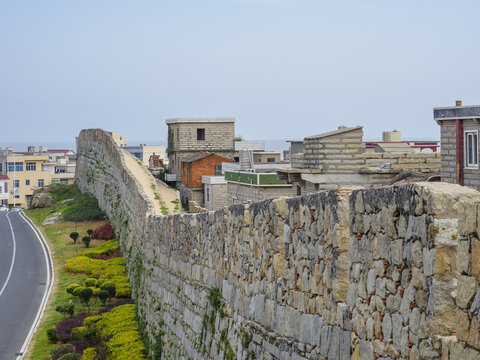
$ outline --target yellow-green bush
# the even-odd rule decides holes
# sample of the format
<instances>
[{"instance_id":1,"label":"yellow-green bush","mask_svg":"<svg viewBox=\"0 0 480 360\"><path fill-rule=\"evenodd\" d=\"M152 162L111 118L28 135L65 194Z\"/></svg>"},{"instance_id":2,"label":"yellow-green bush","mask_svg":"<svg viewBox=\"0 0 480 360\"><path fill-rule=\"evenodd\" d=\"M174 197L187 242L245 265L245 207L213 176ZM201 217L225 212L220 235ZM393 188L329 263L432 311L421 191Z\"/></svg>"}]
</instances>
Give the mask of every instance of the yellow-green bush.
<instances>
[{"instance_id":1,"label":"yellow-green bush","mask_svg":"<svg viewBox=\"0 0 480 360\"><path fill-rule=\"evenodd\" d=\"M109 240L98 246L97 248L93 249L89 249L83 252L82 253L81 255L86 257L93 258L101 255L110 253L117 249L119 247L119 243L118 240L114 239L113 240Z\"/></svg>"},{"instance_id":2,"label":"yellow-green bush","mask_svg":"<svg viewBox=\"0 0 480 360\"><path fill-rule=\"evenodd\" d=\"M93 348L89 348L85 349L82 356L82 360L95 360L96 354L95 349Z\"/></svg>"},{"instance_id":3,"label":"yellow-green bush","mask_svg":"<svg viewBox=\"0 0 480 360\"><path fill-rule=\"evenodd\" d=\"M80 273L84 273L88 275L98 277L114 284L116 288L116 297L131 297L131 287L126 273L125 262L124 258L120 257L104 260L94 259L81 255L69 259L66 264L66 270L70 272Z\"/></svg>"},{"instance_id":4,"label":"yellow-green bush","mask_svg":"<svg viewBox=\"0 0 480 360\"><path fill-rule=\"evenodd\" d=\"M145 348L141 340L138 330L138 326L135 317L135 304L128 304L114 308L110 311L99 316L90 317L85 319L84 323L85 327L95 326L100 331L102 338L109 338L107 345L110 350L107 360L139 360L146 359L145 354ZM91 360L95 358L95 348L87 348L83 354L82 360Z\"/></svg>"}]
</instances>

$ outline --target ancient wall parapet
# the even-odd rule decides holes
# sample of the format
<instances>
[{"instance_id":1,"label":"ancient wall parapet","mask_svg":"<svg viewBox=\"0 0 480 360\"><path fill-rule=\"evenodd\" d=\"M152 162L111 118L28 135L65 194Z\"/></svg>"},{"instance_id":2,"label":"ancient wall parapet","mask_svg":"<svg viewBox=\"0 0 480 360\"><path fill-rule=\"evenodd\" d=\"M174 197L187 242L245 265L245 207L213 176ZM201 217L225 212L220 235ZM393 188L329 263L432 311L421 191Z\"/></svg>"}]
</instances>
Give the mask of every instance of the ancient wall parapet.
<instances>
[{"instance_id":1,"label":"ancient wall parapet","mask_svg":"<svg viewBox=\"0 0 480 360\"><path fill-rule=\"evenodd\" d=\"M340 189L297 197L272 199L249 205L234 205L218 211L196 214L178 214L166 217L153 215L152 206L131 173L125 168L122 155L102 130L83 130L80 136L76 179L82 191L94 194L117 228L137 303L141 327L148 334L151 344L163 344L163 354L171 358L212 359L372 359L376 358L423 359L473 359L479 357L480 340L477 317L480 307L478 217L479 193L470 189L445 183L422 183L367 189Z\"/></svg>"}]
</instances>

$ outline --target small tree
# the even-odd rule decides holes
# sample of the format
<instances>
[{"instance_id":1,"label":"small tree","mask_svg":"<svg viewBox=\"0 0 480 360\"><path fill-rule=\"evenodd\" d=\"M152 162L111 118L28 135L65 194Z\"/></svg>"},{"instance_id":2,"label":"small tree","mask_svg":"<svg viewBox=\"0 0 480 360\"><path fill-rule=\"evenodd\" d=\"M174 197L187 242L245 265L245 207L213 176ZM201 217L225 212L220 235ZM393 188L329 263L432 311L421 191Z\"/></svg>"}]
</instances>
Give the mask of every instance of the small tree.
<instances>
[{"instance_id":1,"label":"small tree","mask_svg":"<svg viewBox=\"0 0 480 360\"><path fill-rule=\"evenodd\" d=\"M106 290L103 290L99 291L98 295L97 295L101 302L102 302L103 306L105 306L105 304L109 297L109 292Z\"/></svg>"},{"instance_id":2,"label":"small tree","mask_svg":"<svg viewBox=\"0 0 480 360\"><path fill-rule=\"evenodd\" d=\"M85 245L86 248L89 248L89 245L91 241L91 238L88 236L84 236L82 239L82 241Z\"/></svg>"},{"instance_id":3,"label":"small tree","mask_svg":"<svg viewBox=\"0 0 480 360\"><path fill-rule=\"evenodd\" d=\"M75 245L76 243L76 242L79 236L78 232L73 232L71 233L70 233L69 237L70 235L70 237L74 242Z\"/></svg>"},{"instance_id":4,"label":"small tree","mask_svg":"<svg viewBox=\"0 0 480 360\"><path fill-rule=\"evenodd\" d=\"M75 309L75 305L70 301L67 303L63 304L56 307L56 311L63 314L64 320L68 314L69 318L70 317L74 315Z\"/></svg>"},{"instance_id":5,"label":"small tree","mask_svg":"<svg viewBox=\"0 0 480 360\"><path fill-rule=\"evenodd\" d=\"M93 230L92 229L88 229L87 232L88 236L90 236L91 237L93 233Z\"/></svg>"},{"instance_id":6,"label":"small tree","mask_svg":"<svg viewBox=\"0 0 480 360\"><path fill-rule=\"evenodd\" d=\"M84 288L80 291L79 296L82 302L84 302L87 307L88 307L88 311L90 312L89 302L91 298L93 295L93 290L90 288Z\"/></svg>"},{"instance_id":7,"label":"small tree","mask_svg":"<svg viewBox=\"0 0 480 360\"><path fill-rule=\"evenodd\" d=\"M109 303L114 296L115 296L116 292L116 288L114 284L110 283L111 284L107 284L104 288L108 293L109 294L108 299Z\"/></svg>"}]
</instances>

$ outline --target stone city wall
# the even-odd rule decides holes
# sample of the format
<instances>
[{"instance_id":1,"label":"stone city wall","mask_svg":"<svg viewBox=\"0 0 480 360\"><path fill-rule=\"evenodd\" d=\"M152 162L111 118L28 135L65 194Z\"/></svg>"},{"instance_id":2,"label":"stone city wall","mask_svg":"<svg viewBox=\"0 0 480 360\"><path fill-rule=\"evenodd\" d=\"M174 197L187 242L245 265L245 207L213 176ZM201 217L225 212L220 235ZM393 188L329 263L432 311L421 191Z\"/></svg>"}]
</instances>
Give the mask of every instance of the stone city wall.
<instances>
[{"instance_id":1,"label":"stone city wall","mask_svg":"<svg viewBox=\"0 0 480 360\"><path fill-rule=\"evenodd\" d=\"M233 205L226 209L200 214L178 214L166 217L153 215L152 205L131 173L126 169L121 155L110 136L101 130L84 130L80 133L76 180L82 190L95 195L117 229L138 306L140 327L148 334L150 349L162 352L162 358L221 359L474 359L480 358L477 319L480 300L478 281L480 246L477 237L479 192L445 183L422 183L370 189L340 189L297 197L266 200L249 206Z\"/></svg>"}]
</instances>

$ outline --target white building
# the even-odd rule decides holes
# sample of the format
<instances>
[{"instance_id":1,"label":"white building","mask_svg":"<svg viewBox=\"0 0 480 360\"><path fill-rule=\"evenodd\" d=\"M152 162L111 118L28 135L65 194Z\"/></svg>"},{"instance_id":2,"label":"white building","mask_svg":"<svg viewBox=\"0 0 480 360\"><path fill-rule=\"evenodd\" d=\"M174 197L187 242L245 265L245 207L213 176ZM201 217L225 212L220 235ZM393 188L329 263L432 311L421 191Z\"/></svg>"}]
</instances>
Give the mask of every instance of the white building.
<instances>
[{"instance_id":1,"label":"white building","mask_svg":"<svg viewBox=\"0 0 480 360\"><path fill-rule=\"evenodd\" d=\"M9 196L8 189L8 185L9 177L6 175L1 175L0 173L0 204L5 205L9 204L8 203Z\"/></svg>"},{"instance_id":2,"label":"white building","mask_svg":"<svg viewBox=\"0 0 480 360\"><path fill-rule=\"evenodd\" d=\"M56 149L48 150L45 148L41 149L48 153L49 161L42 164L42 168L44 171L48 171L52 173L52 184L62 184L69 185L74 183L75 172L76 164L76 154L72 150L64 149Z\"/></svg>"}]
</instances>

